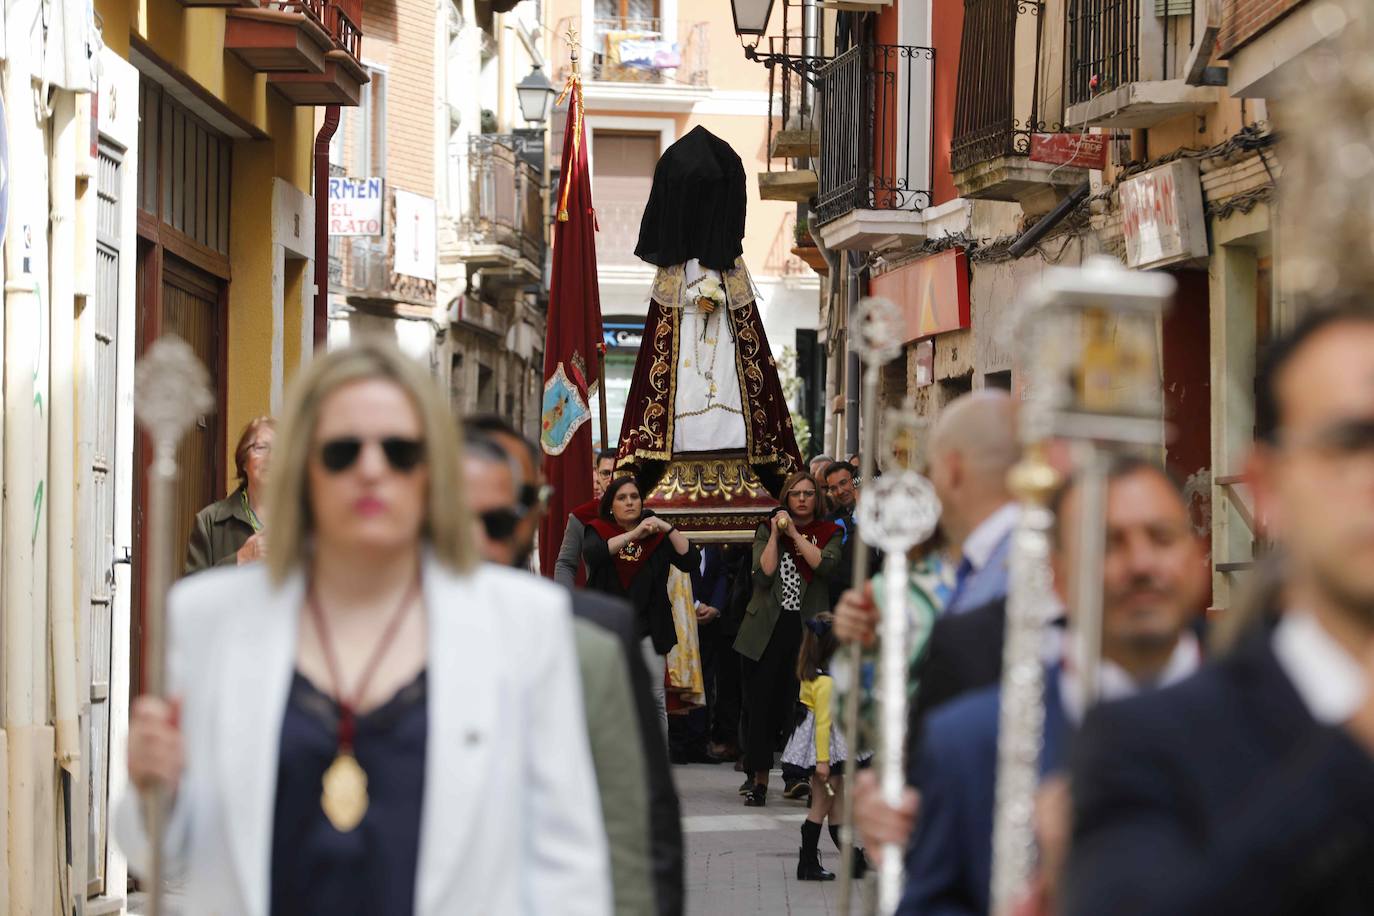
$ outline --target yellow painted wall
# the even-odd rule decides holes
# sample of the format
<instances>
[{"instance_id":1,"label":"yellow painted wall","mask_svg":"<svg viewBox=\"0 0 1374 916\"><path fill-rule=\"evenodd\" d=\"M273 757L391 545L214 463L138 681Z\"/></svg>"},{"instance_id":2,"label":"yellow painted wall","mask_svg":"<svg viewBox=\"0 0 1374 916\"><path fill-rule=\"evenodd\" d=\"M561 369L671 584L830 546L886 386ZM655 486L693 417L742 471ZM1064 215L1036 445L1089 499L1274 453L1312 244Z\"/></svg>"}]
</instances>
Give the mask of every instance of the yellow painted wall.
<instances>
[{"instance_id":1,"label":"yellow painted wall","mask_svg":"<svg viewBox=\"0 0 1374 916\"><path fill-rule=\"evenodd\" d=\"M300 364L301 311L299 300L306 273L300 265L273 280L272 179L280 177L308 194L312 193L315 109L294 107L267 86L266 77L252 72L223 48L225 12L221 9L187 9L176 0L95 0L104 23L105 44L127 55L131 35L136 35L162 59L188 76L240 117L268 136L261 140L234 141L229 255L232 279L229 285L226 352L227 402L223 407L226 436L226 467L232 477L232 449L240 429L249 419L269 412L272 374L273 300L285 295L283 336L286 368L292 371Z\"/></svg>"}]
</instances>

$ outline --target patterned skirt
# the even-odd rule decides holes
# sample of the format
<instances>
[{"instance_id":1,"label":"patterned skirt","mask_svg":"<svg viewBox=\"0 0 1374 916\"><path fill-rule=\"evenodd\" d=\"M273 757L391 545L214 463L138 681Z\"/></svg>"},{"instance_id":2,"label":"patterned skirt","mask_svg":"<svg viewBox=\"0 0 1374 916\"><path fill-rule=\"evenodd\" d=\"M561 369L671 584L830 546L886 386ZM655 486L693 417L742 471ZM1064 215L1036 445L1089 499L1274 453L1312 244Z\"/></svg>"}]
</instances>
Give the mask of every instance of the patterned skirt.
<instances>
[{"instance_id":1,"label":"patterned skirt","mask_svg":"<svg viewBox=\"0 0 1374 916\"><path fill-rule=\"evenodd\" d=\"M805 769L814 769L816 762L815 731L815 713L808 709L804 718L793 732L783 752L781 761ZM848 749L841 730L833 721L830 726L830 740L829 744L831 765L844 762L848 757Z\"/></svg>"}]
</instances>

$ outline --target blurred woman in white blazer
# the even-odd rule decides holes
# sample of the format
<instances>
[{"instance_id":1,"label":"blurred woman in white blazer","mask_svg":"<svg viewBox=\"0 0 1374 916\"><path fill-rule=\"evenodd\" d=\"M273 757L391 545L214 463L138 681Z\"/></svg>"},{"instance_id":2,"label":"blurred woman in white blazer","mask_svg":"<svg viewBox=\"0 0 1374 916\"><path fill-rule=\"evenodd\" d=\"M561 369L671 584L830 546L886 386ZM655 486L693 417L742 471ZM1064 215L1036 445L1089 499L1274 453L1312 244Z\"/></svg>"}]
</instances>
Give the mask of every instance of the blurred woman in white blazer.
<instances>
[{"instance_id":1,"label":"blurred woman in white blazer","mask_svg":"<svg viewBox=\"0 0 1374 916\"><path fill-rule=\"evenodd\" d=\"M142 696L132 708L128 761L132 786L166 785L175 799L164 838L166 873L185 888L185 913L231 916L510 914L602 914L611 911L609 865L583 716L568 593L525 574L475 563L453 421L426 371L388 344L366 342L316 358L303 372L277 434L270 505L274 531L266 563L209 572L180 582L169 598L169 676L173 702ZM147 869L149 848L136 796L129 796L117 812L117 835L135 873Z\"/></svg>"}]
</instances>

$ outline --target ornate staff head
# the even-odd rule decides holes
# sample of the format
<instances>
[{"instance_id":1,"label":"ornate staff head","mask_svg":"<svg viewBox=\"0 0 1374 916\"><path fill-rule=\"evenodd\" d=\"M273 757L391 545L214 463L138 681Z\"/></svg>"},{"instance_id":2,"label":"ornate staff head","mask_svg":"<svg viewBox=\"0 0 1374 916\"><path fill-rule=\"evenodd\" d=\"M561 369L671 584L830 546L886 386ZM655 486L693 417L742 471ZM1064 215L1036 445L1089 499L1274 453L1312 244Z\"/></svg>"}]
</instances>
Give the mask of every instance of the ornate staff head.
<instances>
[{"instance_id":1,"label":"ornate staff head","mask_svg":"<svg viewBox=\"0 0 1374 916\"><path fill-rule=\"evenodd\" d=\"M212 411L215 405L208 372L188 343L176 335L168 333L157 339L139 361L135 371L136 417L139 424L155 443L169 442L175 445L200 417Z\"/></svg>"},{"instance_id":2,"label":"ornate staff head","mask_svg":"<svg viewBox=\"0 0 1374 916\"><path fill-rule=\"evenodd\" d=\"M865 363L872 365L880 365L893 359L901 354L904 327L901 309L892 300L881 297L866 297L859 301L850 320L849 332L853 338L856 350Z\"/></svg>"},{"instance_id":3,"label":"ornate staff head","mask_svg":"<svg viewBox=\"0 0 1374 916\"><path fill-rule=\"evenodd\" d=\"M1130 271L1110 257L1093 257L1080 268L1049 270L1033 295L1020 334L1026 391L1020 423L1026 458L1013 470L1010 483L1023 508L1012 546L1000 717L992 898L997 916L1009 913L1027 889L1035 857L1033 815L1044 726L1044 677L1041 657L1045 627L1055 606L1051 585L1049 533L1054 521L1047 504L1059 478L1044 457L1049 439L1068 440L1076 452L1079 478L1078 553L1070 602L1073 617L1075 670L1089 699L1094 695L1100 647L1106 488L1102 449L1163 444L1158 349L1160 318L1175 285L1168 275Z\"/></svg>"},{"instance_id":4,"label":"ornate staff head","mask_svg":"<svg viewBox=\"0 0 1374 916\"><path fill-rule=\"evenodd\" d=\"M215 404L208 373L188 344L174 334L165 334L152 344L137 366L135 378L136 418L153 442L153 458L149 471L149 533L148 542L145 682L150 693L160 696L165 690L165 599L173 577L173 543L177 526L173 514L177 473L176 446L201 416L213 410ZM149 878L149 912L155 916L161 912L162 870L162 835L166 799L163 792L155 790L146 795L144 814L152 856Z\"/></svg>"}]
</instances>

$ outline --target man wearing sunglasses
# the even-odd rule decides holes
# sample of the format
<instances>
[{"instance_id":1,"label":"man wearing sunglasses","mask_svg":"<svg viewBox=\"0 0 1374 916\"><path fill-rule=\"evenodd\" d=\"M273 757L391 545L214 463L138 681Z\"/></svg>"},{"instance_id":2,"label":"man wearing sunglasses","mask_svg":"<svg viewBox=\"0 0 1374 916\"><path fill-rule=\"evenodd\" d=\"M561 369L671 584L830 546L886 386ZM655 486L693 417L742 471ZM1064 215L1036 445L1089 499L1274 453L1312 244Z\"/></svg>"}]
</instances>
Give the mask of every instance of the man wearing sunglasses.
<instances>
[{"instance_id":1,"label":"man wearing sunglasses","mask_svg":"<svg viewBox=\"0 0 1374 916\"><path fill-rule=\"evenodd\" d=\"M684 876L680 808L654 698L629 605L609 596L584 590L572 590L574 617L592 624L616 637L629 673L635 722L647 780L649 815L649 863L657 916L680 916L684 911ZM481 518L482 535L491 545L490 560L516 566L533 551L534 537L548 498L537 498L512 526L501 512L517 513L521 494L546 494L548 490L539 476L538 449L501 418L485 416L468 420L464 425L467 440L468 493L473 512ZM509 524L511 532L503 542L496 543Z\"/></svg>"}]
</instances>

